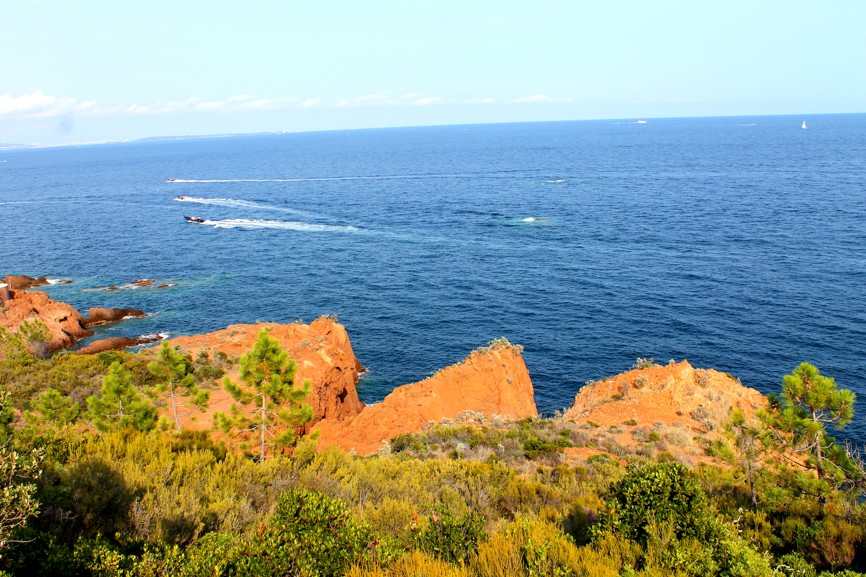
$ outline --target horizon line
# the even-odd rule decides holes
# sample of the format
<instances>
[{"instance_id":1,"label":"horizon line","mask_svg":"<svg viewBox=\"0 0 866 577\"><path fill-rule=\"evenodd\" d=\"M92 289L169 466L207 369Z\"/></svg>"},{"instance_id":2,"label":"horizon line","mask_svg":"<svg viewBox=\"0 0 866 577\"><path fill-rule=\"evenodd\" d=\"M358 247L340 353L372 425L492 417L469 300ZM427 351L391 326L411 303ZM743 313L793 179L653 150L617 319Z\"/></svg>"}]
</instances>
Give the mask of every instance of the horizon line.
<instances>
[{"instance_id":1,"label":"horizon line","mask_svg":"<svg viewBox=\"0 0 866 577\"><path fill-rule=\"evenodd\" d=\"M163 135L124 139L113 139L46 144L40 143L0 143L0 152L7 151L104 145L109 144L130 144L134 143L225 138L244 136L302 134L309 134L339 132L354 132L378 130L392 130L412 128L437 128L506 125L517 124L543 124L576 122L613 122L630 121L635 122L639 120L652 121L679 119L746 118L805 117L855 115L866 114L866 110L859 112L827 112L805 113L763 114L724 114L693 116L640 116L573 119L513 121L473 122L446 124L414 124L353 128L339 128L312 130L280 130L247 132Z\"/></svg>"}]
</instances>

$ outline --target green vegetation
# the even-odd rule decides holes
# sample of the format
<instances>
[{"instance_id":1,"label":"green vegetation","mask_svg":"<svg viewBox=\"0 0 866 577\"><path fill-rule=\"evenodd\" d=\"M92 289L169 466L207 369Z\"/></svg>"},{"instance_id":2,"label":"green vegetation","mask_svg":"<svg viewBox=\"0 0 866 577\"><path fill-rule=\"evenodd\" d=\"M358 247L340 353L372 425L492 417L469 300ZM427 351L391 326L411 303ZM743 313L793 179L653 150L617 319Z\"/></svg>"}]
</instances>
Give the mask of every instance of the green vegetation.
<instances>
[{"instance_id":1,"label":"green vegetation","mask_svg":"<svg viewBox=\"0 0 866 577\"><path fill-rule=\"evenodd\" d=\"M311 416L308 385L294 386L295 364L266 332L260 334L254 348L240 359L240 382L224 385L240 406L218 419L235 427L202 432L180 428L183 406L197 406L232 363L226 357L190 356L167 346L149 354L106 353L90 357L62 354L43 359L17 336L4 333L0 354L0 378L9 391L0 395L0 575L45 576L336 576L371 577L431 575L468 577L591 576L857 576L866 570L866 513L863 466L826 432L850 422L854 397L808 364L784 378L781 394L758 419L734 410L727 425L706 438L661 423L623 422L638 448L617 446L622 430L550 419L528 419L511 423L470 412L416 434L399 435L381 455L362 458L334 450L317 451L302 433ZM710 464L684 464L680 446L703 441ZM568 460L567 451L596 453L585 460ZM168 416L167 427L155 427L157 411ZM250 454L226 449L250 441Z\"/></svg>"},{"instance_id":2,"label":"green vegetation","mask_svg":"<svg viewBox=\"0 0 866 577\"><path fill-rule=\"evenodd\" d=\"M836 388L835 379L821 375L817 367L803 362L790 374L783 377L782 398L771 398L776 413L771 416L771 422L780 432L786 433L792 450L809 454L809 464L815 468L820 479L830 475L841 479L845 474L845 468L849 466L846 457L826 431L827 423L841 429L853 419L853 407L856 397L850 390Z\"/></svg>"},{"instance_id":3,"label":"green vegetation","mask_svg":"<svg viewBox=\"0 0 866 577\"><path fill-rule=\"evenodd\" d=\"M25 525L28 519L38 512L39 504L35 498L36 486L32 481L40 474L38 470L42 455L38 449L31 450L29 454L23 455L13 449L14 432L11 426L12 416L11 405L8 393L4 391L0 393L0 553L5 548L12 532L16 529Z\"/></svg>"},{"instance_id":4,"label":"green vegetation","mask_svg":"<svg viewBox=\"0 0 866 577\"><path fill-rule=\"evenodd\" d=\"M179 409L183 404L178 397L186 397L193 406L203 411L209 398L209 392L196 386L192 363L190 359L171 347L163 340L159 353L158 359L148 364L147 369L161 381L156 387L159 392L168 392L171 411L177 432L182 431Z\"/></svg>"},{"instance_id":5,"label":"green vegetation","mask_svg":"<svg viewBox=\"0 0 866 577\"><path fill-rule=\"evenodd\" d=\"M110 366L104 379L100 394L88 397L87 402L91 419L97 430L102 431L123 429L129 427L142 431L150 430L155 425L157 417L156 409L146 400L132 384L130 372L118 362L114 362Z\"/></svg>"},{"instance_id":6,"label":"green vegetation","mask_svg":"<svg viewBox=\"0 0 866 577\"><path fill-rule=\"evenodd\" d=\"M272 441L279 448L292 446L297 442L299 430L313 418L311 406L304 401L310 394L310 382L304 382L302 387L293 387L296 364L279 345L278 341L269 337L267 331L263 328L251 352L241 357L240 371L239 375L246 387L239 386L225 376L224 386L233 399L244 405L255 404L255 422L245 418L236 409L233 420L221 414L216 417L226 431L239 424L243 425L246 431L259 431L259 459L264 460L266 456L266 449ZM284 428L278 434L273 431L280 425Z\"/></svg>"}]
</instances>

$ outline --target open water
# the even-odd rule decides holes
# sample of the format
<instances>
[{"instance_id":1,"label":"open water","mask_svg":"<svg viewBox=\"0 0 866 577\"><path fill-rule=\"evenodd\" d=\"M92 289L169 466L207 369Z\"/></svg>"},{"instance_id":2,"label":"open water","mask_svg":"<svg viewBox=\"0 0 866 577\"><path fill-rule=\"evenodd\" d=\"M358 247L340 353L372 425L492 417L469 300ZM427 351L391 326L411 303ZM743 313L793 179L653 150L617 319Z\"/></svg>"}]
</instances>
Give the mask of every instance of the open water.
<instances>
[{"instance_id":1,"label":"open water","mask_svg":"<svg viewBox=\"0 0 866 577\"><path fill-rule=\"evenodd\" d=\"M866 115L594 121L437 127L227 137L0 151L0 272L76 279L74 284L49 286L48 293L81 309L96 306L144 308L152 316L115 325L99 334L200 333L242 322L308 320L332 312L347 326L357 357L370 370L359 386L362 400L375 403L397 385L419 380L500 335L522 345L540 410L548 413L568 406L583 383L628 370L638 356L681 360L730 372L764 393L779 391L782 376L806 360L860 395L857 420L843 435L860 442L866 436ZM175 284L167 289L122 287L139 277ZM206 224L187 224L184 215L202 216ZM92 290L112 283L125 290Z\"/></svg>"}]
</instances>

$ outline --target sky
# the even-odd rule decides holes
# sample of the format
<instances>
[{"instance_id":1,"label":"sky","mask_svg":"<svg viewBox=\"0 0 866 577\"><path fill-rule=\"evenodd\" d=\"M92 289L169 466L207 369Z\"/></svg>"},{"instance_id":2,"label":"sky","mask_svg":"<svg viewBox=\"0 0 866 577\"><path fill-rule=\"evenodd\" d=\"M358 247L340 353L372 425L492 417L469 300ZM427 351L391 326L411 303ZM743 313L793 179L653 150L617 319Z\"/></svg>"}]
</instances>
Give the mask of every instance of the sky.
<instances>
[{"instance_id":1,"label":"sky","mask_svg":"<svg viewBox=\"0 0 866 577\"><path fill-rule=\"evenodd\" d=\"M526 0L417 0L286 0L206 1L0 0L0 143L55 144L165 136L558 120L866 112L866 0L676 0Z\"/></svg>"}]
</instances>

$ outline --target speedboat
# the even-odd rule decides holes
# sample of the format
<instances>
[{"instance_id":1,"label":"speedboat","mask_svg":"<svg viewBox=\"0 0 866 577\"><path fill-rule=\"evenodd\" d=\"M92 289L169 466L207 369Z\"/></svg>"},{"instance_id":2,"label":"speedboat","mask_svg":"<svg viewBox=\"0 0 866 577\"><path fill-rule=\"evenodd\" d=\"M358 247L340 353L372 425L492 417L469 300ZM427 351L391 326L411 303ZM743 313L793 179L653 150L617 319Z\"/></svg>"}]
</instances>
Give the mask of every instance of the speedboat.
<instances>
[{"instance_id":1,"label":"speedboat","mask_svg":"<svg viewBox=\"0 0 866 577\"><path fill-rule=\"evenodd\" d=\"M181 195L177 197L174 199L178 201L182 201L185 200L187 197L185 195Z\"/></svg>"},{"instance_id":2,"label":"speedboat","mask_svg":"<svg viewBox=\"0 0 866 577\"><path fill-rule=\"evenodd\" d=\"M168 177L167 182L176 182L176 179L174 178L169 178Z\"/></svg>"},{"instance_id":3,"label":"speedboat","mask_svg":"<svg viewBox=\"0 0 866 577\"><path fill-rule=\"evenodd\" d=\"M206 220L199 216L186 216L184 217L187 222L198 223L204 223L205 221Z\"/></svg>"}]
</instances>

